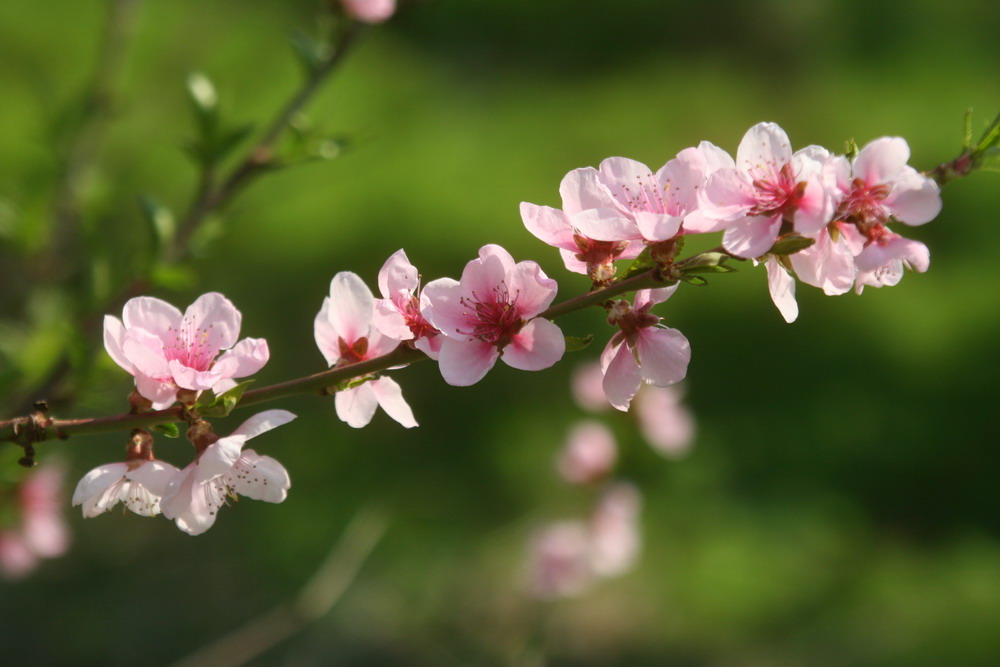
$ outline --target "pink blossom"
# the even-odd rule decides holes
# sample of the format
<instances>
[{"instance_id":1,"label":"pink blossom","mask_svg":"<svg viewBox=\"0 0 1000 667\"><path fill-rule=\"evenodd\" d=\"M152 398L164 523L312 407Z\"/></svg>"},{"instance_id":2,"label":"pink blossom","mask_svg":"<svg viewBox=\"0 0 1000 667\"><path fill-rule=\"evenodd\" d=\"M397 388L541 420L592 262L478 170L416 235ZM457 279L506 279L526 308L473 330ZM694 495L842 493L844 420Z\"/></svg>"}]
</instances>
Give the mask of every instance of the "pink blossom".
<instances>
[{"instance_id":1,"label":"pink blossom","mask_svg":"<svg viewBox=\"0 0 1000 667\"><path fill-rule=\"evenodd\" d=\"M295 419L295 414L282 410L269 410L255 415L247 420L228 436L219 439L205 448L194 461L172 477L159 505L165 518L174 520L179 529L192 535L202 534L214 524L219 509L231 498L236 499L238 495L273 503L281 503L286 497L291 482L284 467L271 457L259 455L253 450L243 448L246 441Z\"/></svg>"},{"instance_id":2,"label":"pink blossom","mask_svg":"<svg viewBox=\"0 0 1000 667\"><path fill-rule=\"evenodd\" d=\"M62 493L65 471L61 464L49 463L44 467L27 474L17 487L17 494L13 503L13 509L20 520L17 525L0 531L0 573L9 578L19 578L28 574L37 567L39 559L59 557L69 548L70 536L62 511L63 502Z\"/></svg>"},{"instance_id":3,"label":"pink blossom","mask_svg":"<svg viewBox=\"0 0 1000 667\"><path fill-rule=\"evenodd\" d=\"M619 259L635 259L643 249L640 233L632 220L625 215L601 181L600 173L591 166L570 171L563 179L560 188L563 210L522 202L520 208L521 216L527 230L542 241L559 249L567 270L587 275L596 282L606 282L613 278L615 271L613 263Z\"/></svg>"},{"instance_id":4,"label":"pink blossom","mask_svg":"<svg viewBox=\"0 0 1000 667\"><path fill-rule=\"evenodd\" d=\"M368 23L380 23L389 19L394 13L396 9L396 0L341 0L347 14L360 21Z\"/></svg>"},{"instance_id":5,"label":"pink blossom","mask_svg":"<svg viewBox=\"0 0 1000 667\"><path fill-rule=\"evenodd\" d=\"M619 483L604 492L590 521L591 547L590 561L593 572L604 577L617 576L623 574L632 568L641 550L641 536L639 526L639 514L641 507L641 497L637 489L631 484Z\"/></svg>"},{"instance_id":6,"label":"pink blossom","mask_svg":"<svg viewBox=\"0 0 1000 667\"><path fill-rule=\"evenodd\" d=\"M598 413L609 409L610 405L604 392L603 385L604 373L599 362L589 362L579 365L575 370L571 379L571 389L573 397L578 406L587 411Z\"/></svg>"},{"instance_id":7,"label":"pink blossom","mask_svg":"<svg viewBox=\"0 0 1000 667\"><path fill-rule=\"evenodd\" d=\"M635 408L641 432L648 443L658 452L667 458L677 458L689 453L695 435L695 422L692 413L682 401L683 394L678 385L667 387L658 387L647 385L640 389L635 399Z\"/></svg>"},{"instance_id":8,"label":"pink blossom","mask_svg":"<svg viewBox=\"0 0 1000 667\"><path fill-rule=\"evenodd\" d=\"M72 501L72 506L82 505L83 517L92 518L110 510L119 502L136 514L143 516L154 516L160 513L160 502L170 483L181 471L174 466L160 460L132 460L125 462L112 463L97 467L86 474L77 485Z\"/></svg>"},{"instance_id":9,"label":"pink blossom","mask_svg":"<svg viewBox=\"0 0 1000 667\"><path fill-rule=\"evenodd\" d=\"M351 272L339 272L331 281L330 296L325 298L314 324L314 334L317 345L331 367L342 367L388 354L398 346L399 341L380 332L373 324L375 301L371 292L358 275ZM392 418L407 428L416 427L417 423L409 406L403 398L401 388L393 379L383 376L352 388L338 391L335 397L335 404L338 417L352 427L359 428L368 425L379 405Z\"/></svg>"},{"instance_id":10,"label":"pink blossom","mask_svg":"<svg viewBox=\"0 0 1000 667\"><path fill-rule=\"evenodd\" d=\"M782 264L780 259L773 255L768 255L765 263L767 273L769 292L773 302L787 323L794 322L798 314L798 308L795 296L795 279Z\"/></svg>"},{"instance_id":11,"label":"pink blossom","mask_svg":"<svg viewBox=\"0 0 1000 667\"><path fill-rule=\"evenodd\" d=\"M438 332L422 315L422 310L430 301L420 292L420 276L416 268L409 261L404 251L400 249L386 261L379 273L378 282L383 299L376 299L372 322L379 332L390 338L401 341L413 341L413 345L433 359L437 359L442 340Z\"/></svg>"},{"instance_id":12,"label":"pink blossom","mask_svg":"<svg viewBox=\"0 0 1000 667\"><path fill-rule=\"evenodd\" d=\"M777 238L783 221L790 222L796 232L807 235L816 233L831 220L836 202L831 188L824 177L824 165L830 154L819 146L810 146L793 154L787 134L775 123L759 123L747 132L738 148L735 167L718 169L707 179L701 203L700 222L697 230L706 232L724 230L723 245L727 251L741 257L751 258L765 255Z\"/></svg>"},{"instance_id":13,"label":"pink blossom","mask_svg":"<svg viewBox=\"0 0 1000 667\"><path fill-rule=\"evenodd\" d=\"M565 444L556 459L556 468L562 478L570 484L590 484L601 480L611 472L617 457L617 449L614 436L610 429L601 422L586 420L577 423L571 428Z\"/></svg>"},{"instance_id":14,"label":"pink blossom","mask_svg":"<svg viewBox=\"0 0 1000 667\"><path fill-rule=\"evenodd\" d=\"M677 330L659 325L661 318L648 312L652 306L669 298L677 290L675 286L651 290L638 290L631 306L624 300L616 302L609 314L609 322L621 328L610 340L601 355L601 363L604 373L603 388L609 402L617 409L627 411L630 403L643 381L658 386L668 386L685 378L690 358L690 346L685 336Z\"/></svg>"},{"instance_id":15,"label":"pink blossom","mask_svg":"<svg viewBox=\"0 0 1000 667\"><path fill-rule=\"evenodd\" d=\"M862 250L865 240L854 225L835 220L814 236L814 244L789 256L789 260L799 280L805 283L822 289L828 295L837 295L845 293L853 286L857 272L854 259Z\"/></svg>"},{"instance_id":16,"label":"pink blossom","mask_svg":"<svg viewBox=\"0 0 1000 667\"><path fill-rule=\"evenodd\" d=\"M479 258L467 263L460 282L446 277L425 285L424 292L430 302L422 313L445 337L440 351L439 366L445 381L455 386L466 386L479 382L500 358L509 366L523 370L539 370L550 367L561 358L565 350L565 340L560 329L550 321L535 317L550 305L557 292L557 282L546 277L537 263L528 260L516 263L507 251L496 245L486 245L479 250Z\"/></svg>"},{"instance_id":17,"label":"pink blossom","mask_svg":"<svg viewBox=\"0 0 1000 667\"><path fill-rule=\"evenodd\" d=\"M914 240L908 239L891 232L886 231L883 235L871 241L855 259L858 270L855 288L857 293L861 293L865 285L875 287L892 286L898 283L902 277L904 268L924 272L929 268L929 250L925 244Z\"/></svg>"},{"instance_id":18,"label":"pink blossom","mask_svg":"<svg viewBox=\"0 0 1000 667\"><path fill-rule=\"evenodd\" d=\"M259 371L268 361L269 353L266 340L247 338L237 342L241 323L241 314L224 295L215 292L202 295L183 314L169 303L153 297L140 297L129 300L124 307L122 320L107 315L104 321L104 343L109 354L116 363L134 376L137 391L158 409L166 408L176 400L178 389L201 391L209 389L221 393L235 386L234 378L246 377Z\"/></svg>"},{"instance_id":19,"label":"pink blossom","mask_svg":"<svg viewBox=\"0 0 1000 667\"><path fill-rule=\"evenodd\" d=\"M586 591L593 583L595 578L590 561L590 533L583 521L563 521L550 524L538 530L529 542L528 549L530 591L536 598L553 599L578 595Z\"/></svg>"}]
</instances>

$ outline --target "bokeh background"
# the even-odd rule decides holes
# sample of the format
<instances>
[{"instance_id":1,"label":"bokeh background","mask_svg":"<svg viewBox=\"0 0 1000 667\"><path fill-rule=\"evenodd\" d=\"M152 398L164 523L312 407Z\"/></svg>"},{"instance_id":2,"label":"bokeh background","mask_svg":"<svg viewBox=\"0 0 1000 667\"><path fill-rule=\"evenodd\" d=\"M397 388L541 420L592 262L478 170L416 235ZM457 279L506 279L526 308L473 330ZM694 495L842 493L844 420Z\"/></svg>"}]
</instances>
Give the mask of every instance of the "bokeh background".
<instances>
[{"instance_id":1,"label":"bokeh background","mask_svg":"<svg viewBox=\"0 0 1000 667\"><path fill-rule=\"evenodd\" d=\"M545 373L527 374L501 366L470 390L446 386L431 363L396 373L421 426L407 431L380 412L369 427L356 431L336 420L331 399L300 397L282 403L301 418L253 444L288 467L294 485L284 505L240 502L205 535L192 539L168 523L115 512L87 522L68 507L73 549L22 580L0 582L0 647L3 664L168 664L297 597L358 513L386 520L386 531L331 611L252 660L254 665L959 665L991 665L1000 662L1000 461L996 421L1000 296L997 174L981 173L945 187L943 213L932 224L905 232L931 246L932 268L891 288L833 298L801 285L799 321L787 326L770 303L763 272L746 267L703 288L683 287L659 312L693 344L686 397L698 420L697 443L683 460L666 460L645 445L629 416L607 416L623 447L617 475L635 481L644 495L644 551L636 569L576 599L540 603L524 593L524 545L535 526L587 513L594 496L559 482L551 464L569 426L584 415L567 392L572 368L596 357L609 331L597 309L561 321L568 334L596 334L596 344ZM733 152L746 129L764 119L782 124L797 147L816 142L835 150L888 134L908 138L916 167L926 169L958 155L964 110L973 106L976 136L1000 108L1000 10L994 2L780 0L735 4L632 0L436 0L406 4L392 21L371 31L306 112L313 125L345 141L338 157L271 174L245 190L218 219L217 233L181 275L164 276L147 291L183 307L204 291L221 290L243 311L243 335L267 337L273 354L259 385L321 370L311 325L334 272L353 269L372 285L384 259L401 247L426 277L457 276L483 243L501 243L518 259L537 259L567 297L588 287L521 227L519 201L559 206L557 187L566 171L621 154L657 167L685 147L707 139ZM5 0L0 6L0 230L3 405L11 417L64 348L85 359L77 325L89 306L143 270L152 236L136 202L145 193L180 213L195 187L196 171L181 147L195 132L183 80L196 69L215 81L227 119L263 125L302 80L287 36L314 27L315 2L138 1L132 43L123 57L118 102L82 191L83 227L75 265L21 269L21 263L52 248L52 196L68 126L94 67L108 2ZM97 350L98 366L67 382L60 417L122 412L131 380ZM67 495L84 471L121 457L124 434L43 444L39 459L68 465ZM157 455L182 466L191 456L186 441L158 439ZM19 449L0 448L3 479L16 479ZM219 428L224 432L248 414L238 411Z\"/></svg>"}]
</instances>

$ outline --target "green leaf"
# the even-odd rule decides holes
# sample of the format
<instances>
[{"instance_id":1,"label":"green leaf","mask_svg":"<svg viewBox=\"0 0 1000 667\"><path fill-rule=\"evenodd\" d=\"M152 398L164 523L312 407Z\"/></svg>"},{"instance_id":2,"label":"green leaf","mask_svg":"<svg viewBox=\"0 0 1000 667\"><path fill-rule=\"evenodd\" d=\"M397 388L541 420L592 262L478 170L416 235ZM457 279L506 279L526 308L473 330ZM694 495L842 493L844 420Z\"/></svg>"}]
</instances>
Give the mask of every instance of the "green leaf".
<instances>
[{"instance_id":1,"label":"green leaf","mask_svg":"<svg viewBox=\"0 0 1000 667\"><path fill-rule=\"evenodd\" d=\"M976 153L982 153L991 148L1000 144L1000 113L998 115L984 133L976 148Z\"/></svg>"},{"instance_id":2,"label":"green leaf","mask_svg":"<svg viewBox=\"0 0 1000 667\"><path fill-rule=\"evenodd\" d=\"M157 264L152 269L150 273L150 279L153 285L175 291L183 291L191 288L195 285L196 277L193 267L185 265Z\"/></svg>"},{"instance_id":3,"label":"green leaf","mask_svg":"<svg viewBox=\"0 0 1000 667\"><path fill-rule=\"evenodd\" d=\"M586 349L593 342L593 334L589 334L585 337L565 336L566 344L566 352L577 352Z\"/></svg>"},{"instance_id":4,"label":"green leaf","mask_svg":"<svg viewBox=\"0 0 1000 667\"><path fill-rule=\"evenodd\" d=\"M677 264L680 270L682 275L696 273L731 273L736 272L735 267L729 266L728 263L733 257L723 252L712 252L704 252L685 259Z\"/></svg>"},{"instance_id":5,"label":"green leaf","mask_svg":"<svg viewBox=\"0 0 1000 667\"><path fill-rule=\"evenodd\" d=\"M813 245L816 240L793 233L778 239L768 252L774 255L790 255Z\"/></svg>"},{"instance_id":6,"label":"green leaf","mask_svg":"<svg viewBox=\"0 0 1000 667\"><path fill-rule=\"evenodd\" d=\"M853 160L859 153L859 148L854 138L847 140L846 144L845 155L849 160Z\"/></svg>"},{"instance_id":7,"label":"green leaf","mask_svg":"<svg viewBox=\"0 0 1000 667\"><path fill-rule=\"evenodd\" d=\"M152 426L151 429L170 438L176 438L180 437L180 432L178 424L174 423L169 423L165 424L160 424Z\"/></svg>"},{"instance_id":8,"label":"green leaf","mask_svg":"<svg viewBox=\"0 0 1000 667\"><path fill-rule=\"evenodd\" d=\"M681 280L689 284L696 286L704 286L709 284L707 280L699 275L690 274L686 274L681 276Z\"/></svg>"},{"instance_id":9,"label":"green leaf","mask_svg":"<svg viewBox=\"0 0 1000 667\"><path fill-rule=\"evenodd\" d=\"M983 170L996 172L1000 172L1000 146L994 146L983 151L982 152L977 165L977 168Z\"/></svg>"},{"instance_id":10,"label":"green leaf","mask_svg":"<svg viewBox=\"0 0 1000 667\"><path fill-rule=\"evenodd\" d=\"M652 259L650 248L646 247L629 265L622 277L623 280L650 270L657 266L656 262Z\"/></svg>"},{"instance_id":11,"label":"green leaf","mask_svg":"<svg viewBox=\"0 0 1000 667\"><path fill-rule=\"evenodd\" d=\"M291 43L300 63L303 67L307 75L312 75L329 59L332 51L330 44L324 41L318 40L301 31L294 31L290 38Z\"/></svg>"},{"instance_id":12,"label":"green leaf","mask_svg":"<svg viewBox=\"0 0 1000 667\"><path fill-rule=\"evenodd\" d=\"M153 231L156 249L156 255L159 255L159 251L169 246L173 241L176 231L176 222L172 212L149 195L141 195L140 200L140 205L146 219Z\"/></svg>"},{"instance_id":13,"label":"green leaf","mask_svg":"<svg viewBox=\"0 0 1000 667\"><path fill-rule=\"evenodd\" d=\"M199 412L202 416L213 417L223 417L228 416L240 401L248 386L254 382L253 380L248 380L240 383L231 389L216 397L209 397L212 403L203 404L204 394L198 399Z\"/></svg>"}]
</instances>

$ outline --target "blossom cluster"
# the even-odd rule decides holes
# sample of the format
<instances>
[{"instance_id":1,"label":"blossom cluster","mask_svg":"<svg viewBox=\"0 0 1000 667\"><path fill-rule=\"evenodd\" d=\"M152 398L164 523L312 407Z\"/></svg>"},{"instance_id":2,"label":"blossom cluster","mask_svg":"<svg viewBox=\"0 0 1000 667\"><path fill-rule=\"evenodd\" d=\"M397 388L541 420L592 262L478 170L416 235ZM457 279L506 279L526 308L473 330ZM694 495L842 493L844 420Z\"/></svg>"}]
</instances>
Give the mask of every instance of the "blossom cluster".
<instances>
[{"instance_id":1,"label":"blossom cluster","mask_svg":"<svg viewBox=\"0 0 1000 667\"><path fill-rule=\"evenodd\" d=\"M562 209L522 202L519 210L529 232L559 250L567 270L588 275L594 285L588 303L601 304L614 331L600 356L599 380L604 404L626 412L638 395L640 421L649 441L668 457L685 451L694 428L672 387L685 378L692 355L688 339L651 310L675 294L693 258L677 259L686 235L722 232L722 251L710 253L717 269L723 258L751 259L766 266L771 296L787 322L796 319L795 277L832 295L898 283L905 267L925 272L930 260L926 246L889 230L893 221L916 226L932 220L942 207L937 183L908 166L909 148L901 137L879 138L847 157L813 145L793 152L786 133L774 123L758 123L746 133L734 158L708 141L681 151L655 173L638 161L617 157L569 172L560 185ZM121 319L108 315L104 322L104 344L112 360L134 377L133 413L179 405L196 456L183 470L155 457L151 432L134 429L125 461L97 467L80 481L73 499L87 517L101 514L119 502L141 516L164 515L190 534L202 533L212 525L221 506L240 495L272 502L283 502L291 485L287 471L276 460L242 448L247 440L296 418L290 411L270 410L251 417L227 437L219 437L199 411L230 398L226 415L242 394L238 381L259 372L271 356L265 339L239 337L242 315L225 296L214 292L202 295L184 312L153 296L133 298L125 304ZM379 407L406 429L418 424L385 359L404 346L435 360L445 382L462 387L478 383L500 361L515 369L533 371L548 368L564 357L568 340L550 318L558 287L533 260L516 261L502 246L488 244L466 265L459 280L441 277L421 286L421 276L402 249L390 256L378 274L379 299L355 272L337 272L313 322L315 342L331 370L358 366L357 374L336 373L323 393L333 393L337 416L353 428L368 425ZM608 465L607 446L580 446L578 459L567 458L562 469L568 480L586 481L596 474L580 468ZM616 297L626 292L616 276L619 260L632 260L649 272L631 300ZM601 431L589 426L575 439L599 443Z\"/></svg>"},{"instance_id":2,"label":"blossom cluster","mask_svg":"<svg viewBox=\"0 0 1000 667\"><path fill-rule=\"evenodd\" d=\"M606 283L614 277L614 261L638 256L646 247L663 248L690 234L723 232L722 248L733 257L765 262L772 298L787 322L797 318L793 276L831 295L896 284L906 267L923 273L930 265L927 247L889 230L890 221L919 226L935 218L941 207L939 185L908 165L909 147L901 137L883 137L870 142L850 159L813 144L794 152L787 134L775 123L760 123L751 128L741 140L735 158L708 141L681 151L655 173L644 164L619 156L603 160L598 168L586 167L570 171L560 185L562 209L521 203L522 222L535 237L559 249L568 270L589 275L595 282Z\"/></svg>"}]
</instances>

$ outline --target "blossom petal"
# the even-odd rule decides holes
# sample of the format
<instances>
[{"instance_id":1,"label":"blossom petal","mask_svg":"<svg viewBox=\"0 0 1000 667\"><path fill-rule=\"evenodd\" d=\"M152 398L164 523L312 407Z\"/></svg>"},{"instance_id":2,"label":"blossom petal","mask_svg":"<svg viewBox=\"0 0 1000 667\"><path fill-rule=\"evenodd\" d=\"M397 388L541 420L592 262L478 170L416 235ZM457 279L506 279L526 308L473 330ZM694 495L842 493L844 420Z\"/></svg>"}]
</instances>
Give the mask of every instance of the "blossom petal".
<instances>
[{"instance_id":1,"label":"blossom petal","mask_svg":"<svg viewBox=\"0 0 1000 667\"><path fill-rule=\"evenodd\" d=\"M479 249L479 258L470 261L466 264L460 281L463 291L467 294L478 294L480 298L484 298L503 281L508 273L515 263L512 256L501 246L494 244L488 244Z\"/></svg>"},{"instance_id":2,"label":"blossom petal","mask_svg":"<svg viewBox=\"0 0 1000 667\"><path fill-rule=\"evenodd\" d=\"M166 492L172 479L182 471L168 463L157 460L153 460L144 463L136 469L125 473L126 478L141 485L151 493L159 497L163 496Z\"/></svg>"},{"instance_id":3,"label":"blossom petal","mask_svg":"<svg viewBox=\"0 0 1000 667\"><path fill-rule=\"evenodd\" d=\"M602 357L602 366L607 356L607 363L602 387L609 403L618 410L627 411L632 399L638 391L641 384L641 379L639 366L631 349L624 342L619 344L616 349L610 342ZM609 350L613 350L612 354L607 354Z\"/></svg>"},{"instance_id":4,"label":"blossom petal","mask_svg":"<svg viewBox=\"0 0 1000 667\"><path fill-rule=\"evenodd\" d=\"M736 162L737 168L744 172L752 173L756 170L774 165L779 168L783 165L791 161L792 155L791 143L783 128L772 122L763 122L755 125L749 129L742 139L737 151Z\"/></svg>"},{"instance_id":5,"label":"blossom petal","mask_svg":"<svg viewBox=\"0 0 1000 667\"><path fill-rule=\"evenodd\" d=\"M350 345L359 339L369 335L374 304L374 298L370 290L356 273L346 271L337 273L331 281L330 290L330 298L327 308L327 316L335 334Z\"/></svg>"},{"instance_id":6,"label":"blossom petal","mask_svg":"<svg viewBox=\"0 0 1000 667\"><path fill-rule=\"evenodd\" d=\"M854 176L863 180L867 186L871 186L894 181L899 176L909 160L910 152L907 142L902 137L882 137L869 143L860 150L853 163Z\"/></svg>"},{"instance_id":7,"label":"blossom petal","mask_svg":"<svg viewBox=\"0 0 1000 667\"><path fill-rule=\"evenodd\" d=\"M72 506L78 506L89 501L94 501L99 498L114 484L122 479L127 468L127 464L122 462L103 465L91 470L78 482L72 498ZM89 507L84 507L84 517L91 518L98 515L110 508L107 504L99 507L92 503Z\"/></svg>"},{"instance_id":8,"label":"blossom petal","mask_svg":"<svg viewBox=\"0 0 1000 667\"><path fill-rule=\"evenodd\" d=\"M222 354L215 362L215 367L232 365L225 375L228 378L243 378L254 374L261 370L269 359L269 349L266 340L262 338L244 338L233 347Z\"/></svg>"},{"instance_id":9,"label":"blossom petal","mask_svg":"<svg viewBox=\"0 0 1000 667\"><path fill-rule=\"evenodd\" d=\"M409 260L404 250L400 249L390 256L379 271L378 278L378 285L383 298L392 299L401 291L412 292L418 288L419 280L419 273Z\"/></svg>"},{"instance_id":10,"label":"blossom petal","mask_svg":"<svg viewBox=\"0 0 1000 667\"><path fill-rule=\"evenodd\" d=\"M796 320L798 313L798 308L795 296L795 279L782 267L777 259L772 256L767 260L766 265L769 292L773 302L786 322L791 323Z\"/></svg>"},{"instance_id":11,"label":"blossom petal","mask_svg":"<svg viewBox=\"0 0 1000 667\"><path fill-rule=\"evenodd\" d=\"M439 278L425 285L422 294L428 298L428 304L422 308L422 315L445 336L463 340L467 340L469 336L461 331L468 329L466 309L462 302L466 292L462 284L450 278Z\"/></svg>"},{"instance_id":12,"label":"blossom petal","mask_svg":"<svg viewBox=\"0 0 1000 667\"><path fill-rule=\"evenodd\" d=\"M442 376L447 383L454 386L470 386L481 380L494 365L499 355L496 347L478 340L465 341L449 338L443 341L439 355L438 363Z\"/></svg>"},{"instance_id":13,"label":"blossom petal","mask_svg":"<svg viewBox=\"0 0 1000 667\"><path fill-rule=\"evenodd\" d=\"M375 303L372 320L373 326L383 335L398 341L414 339L414 335L403 315L390 299L378 299Z\"/></svg>"},{"instance_id":14,"label":"blossom petal","mask_svg":"<svg viewBox=\"0 0 1000 667\"><path fill-rule=\"evenodd\" d=\"M940 188L932 179L925 177L912 168L907 167L893 185L890 193L883 203L899 221L915 226L924 224L932 220L939 214L942 207Z\"/></svg>"},{"instance_id":15,"label":"blossom petal","mask_svg":"<svg viewBox=\"0 0 1000 667\"><path fill-rule=\"evenodd\" d=\"M691 356L689 341L680 331L671 328L649 327L640 330L636 344L639 360L639 371L642 379L656 386L668 386L682 380L686 375Z\"/></svg>"},{"instance_id":16,"label":"blossom petal","mask_svg":"<svg viewBox=\"0 0 1000 667\"><path fill-rule=\"evenodd\" d=\"M277 461L271 457L260 455L251 449L246 449L234 469L226 475L225 481L237 494L253 499L273 503L283 502L287 497L287 492L290 487L290 479L286 469Z\"/></svg>"},{"instance_id":17,"label":"blossom petal","mask_svg":"<svg viewBox=\"0 0 1000 667\"><path fill-rule=\"evenodd\" d=\"M509 366L522 370L535 371L550 367L559 361L565 353L565 338L560 328L550 321L542 318L536 318L527 323L513 338L512 342L503 351L502 360Z\"/></svg>"},{"instance_id":18,"label":"blossom petal","mask_svg":"<svg viewBox=\"0 0 1000 667\"><path fill-rule=\"evenodd\" d=\"M403 397L401 388L396 381L388 377L383 377L369 383L377 402L390 417L405 427L410 428L418 426L411 409Z\"/></svg>"},{"instance_id":19,"label":"blossom petal","mask_svg":"<svg viewBox=\"0 0 1000 667\"><path fill-rule=\"evenodd\" d=\"M277 409L273 409L258 413L247 419L238 427L232 432L230 437L235 436L242 436L248 440L256 437L266 432L288 423L296 419L296 415L286 410Z\"/></svg>"},{"instance_id":20,"label":"blossom petal","mask_svg":"<svg viewBox=\"0 0 1000 667\"><path fill-rule=\"evenodd\" d=\"M562 208L566 215L571 217L575 214L588 209L603 208L613 208L613 199L605 187L601 184L599 172L592 167L585 167L570 171L561 181L559 190L562 201Z\"/></svg>"},{"instance_id":21,"label":"blossom petal","mask_svg":"<svg viewBox=\"0 0 1000 667\"><path fill-rule=\"evenodd\" d=\"M184 316L185 323L190 322L191 326L205 337L204 344L214 350L227 349L235 344L239 335L242 316L229 299L217 292L211 292L200 296L186 310Z\"/></svg>"},{"instance_id":22,"label":"blossom petal","mask_svg":"<svg viewBox=\"0 0 1000 667\"><path fill-rule=\"evenodd\" d=\"M505 281L511 296L521 317L527 319L533 317L547 308L555 298L558 288L556 281L547 277L538 264L529 260L520 262L511 269L507 276Z\"/></svg>"},{"instance_id":23,"label":"blossom petal","mask_svg":"<svg viewBox=\"0 0 1000 667\"><path fill-rule=\"evenodd\" d=\"M746 258L753 258L762 256L772 247L777 238L781 224L781 217L751 216L734 221L723 236L723 246L729 252L735 255Z\"/></svg>"},{"instance_id":24,"label":"blossom petal","mask_svg":"<svg viewBox=\"0 0 1000 667\"><path fill-rule=\"evenodd\" d=\"M183 315L177 308L163 300L153 297L136 297L128 301L123 308L123 321L126 329L140 328L157 337L165 339L170 331L175 331L179 329Z\"/></svg>"},{"instance_id":25,"label":"blossom petal","mask_svg":"<svg viewBox=\"0 0 1000 667\"><path fill-rule=\"evenodd\" d=\"M201 483L228 472L240 458L242 448L247 438L243 436L231 436L220 439L206 448L196 462L195 481Z\"/></svg>"},{"instance_id":26,"label":"blossom petal","mask_svg":"<svg viewBox=\"0 0 1000 667\"><path fill-rule=\"evenodd\" d=\"M359 386L337 392L335 396L335 404L336 412L339 418L353 428L362 428L370 422L378 406L378 401L371 387L367 383Z\"/></svg>"},{"instance_id":27,"label":"blossom petal","mask_svg":"<svg viewBox=\"0 0 1000 667\"><path fill-rule=\"evenodd\" d=\"M119 319L107 314L104 319L104 344L107 351L112 360L122 368L131 374L135 374L135 368L125 355L121 347L126 331L124 325Z\"/></svg>"},{"instance_id":28,"label":"blossom petal","mask_svg":"<svg viewBox=\"0 0 1000 667\"><path fill-rule=\"evenodd\" d=\"M177 387L173 382L164 382L154 378L151 378L137 371L135 377L135 381L136 391L142 396L151 402L153 408L158 410L168 407L176 401Z\"/></svg>"},{"instance_id":29,"label":"blossom petal","mask_svg":"<svg viewBox=\"0 0 1000 667\"><path fill-rule=\"evenodd\" d=\"M564 212L558 209L522 202L519 207L523 223L528 231L537 238L547 244L555 247L569 250L573 250L577 247L573 239L573 230L568 218Z\"/></svg>"},{"instance_id":30,"label":"blossom petal","mask_svg":"<svg viewBox=\"0 0 1000 667\"><path fill-rule=\"evenodd\" d=\"M340 359L339 334L330 322L330 297L325 297L320 310L314 320L314 337L318 347L330 367L334 366Z\"/></svg>"}]
</instances>

